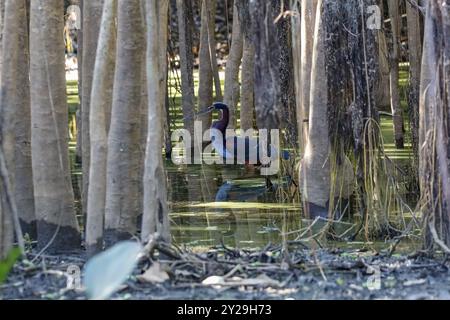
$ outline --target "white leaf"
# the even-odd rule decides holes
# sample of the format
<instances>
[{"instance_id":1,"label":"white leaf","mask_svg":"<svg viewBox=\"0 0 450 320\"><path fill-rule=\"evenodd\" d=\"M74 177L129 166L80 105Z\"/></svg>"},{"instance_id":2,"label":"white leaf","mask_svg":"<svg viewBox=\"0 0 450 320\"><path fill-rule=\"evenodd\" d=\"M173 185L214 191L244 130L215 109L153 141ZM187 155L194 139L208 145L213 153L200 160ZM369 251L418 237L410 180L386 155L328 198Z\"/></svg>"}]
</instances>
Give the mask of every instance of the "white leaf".
<instances>
[{"instance_id":1,"label":"white leaf","mask_svg":"<svg viewBox=\"0 0 450 320\"><path fill-rule=\"evenodd\" d=\"M126 281L133 271L136 266L139 257L143 249L140 243L132 241L121 242L109 249L93 257L87 262L84 273L84 285L90 299L99 300L107 299L120 288L121 285Z\"/></svg>"}]
</instances>

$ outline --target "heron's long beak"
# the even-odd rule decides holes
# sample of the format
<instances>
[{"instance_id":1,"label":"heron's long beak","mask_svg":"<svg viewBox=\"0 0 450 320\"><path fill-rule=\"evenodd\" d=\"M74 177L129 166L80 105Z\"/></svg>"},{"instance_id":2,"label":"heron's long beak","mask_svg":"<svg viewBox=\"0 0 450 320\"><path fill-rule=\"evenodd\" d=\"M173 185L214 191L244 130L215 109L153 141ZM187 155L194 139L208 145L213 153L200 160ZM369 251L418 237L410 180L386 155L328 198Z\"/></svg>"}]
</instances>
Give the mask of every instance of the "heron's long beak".
<instances>
[{"instance_id":1,"label":"heron's long beak","mask_svg":"<svg viewBox=\"0 0 450 320\"><path fill-rule=\"evenodd\" d=\"M210 113L214 110L214 107L212 106L210 106L206 108L197 113L196 116L199 116Z\"/></svg>"},{"instance_id":2,"label":"heron's long beak","mask_svg":"<svg viewBox=\"0 0 450 320\"><path fill-rule=\"evenodd\" d=\"M182 120L189 120L196 117L207 114L213 112L214 108L213 106L208 106L210 107L205 108L197 113L194 114L194 115L187 117L186 117Z\"/></svg>"}]
</instances>

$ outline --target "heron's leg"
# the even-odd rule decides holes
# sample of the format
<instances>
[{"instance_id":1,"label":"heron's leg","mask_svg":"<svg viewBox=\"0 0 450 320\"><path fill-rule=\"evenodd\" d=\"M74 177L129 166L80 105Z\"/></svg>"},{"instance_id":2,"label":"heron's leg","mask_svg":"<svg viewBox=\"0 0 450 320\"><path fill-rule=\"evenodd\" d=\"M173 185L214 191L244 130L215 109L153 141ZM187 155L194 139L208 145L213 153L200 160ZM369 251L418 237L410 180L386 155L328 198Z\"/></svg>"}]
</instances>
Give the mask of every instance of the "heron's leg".
<instances>
[{"instance_id":1,"label":"heron's leg","mask_svg":"<svg viewBox=\"0 0 450 320\"><path fill-rule=\"evenodd\" d=\"M265 179L266 184L266 188L269 190L273 190L274 189L274 185L273 184L268 176L266 176Z\"/></svg>"}]
</instances>

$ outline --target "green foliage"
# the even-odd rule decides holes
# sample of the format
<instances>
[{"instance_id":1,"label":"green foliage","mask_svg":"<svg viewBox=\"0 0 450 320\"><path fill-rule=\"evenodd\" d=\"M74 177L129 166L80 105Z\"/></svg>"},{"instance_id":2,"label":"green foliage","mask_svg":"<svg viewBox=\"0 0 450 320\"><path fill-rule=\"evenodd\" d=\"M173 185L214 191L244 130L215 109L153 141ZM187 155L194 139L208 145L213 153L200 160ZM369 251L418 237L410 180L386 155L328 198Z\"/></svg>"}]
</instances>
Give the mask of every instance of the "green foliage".
<instances>
[{"instance_id":1,"label":"green foliage","mask_svg":"<svg viewBox=\"0 0 450 320\"><path fill-rule=\"evenodd\" d=\"M14 247L9 253L6 259L2 261L0 261L0 284L4 282L6 280L9 273L14 265L21 255L21 251L19 247Z\"/></svg>"}]
</instances>

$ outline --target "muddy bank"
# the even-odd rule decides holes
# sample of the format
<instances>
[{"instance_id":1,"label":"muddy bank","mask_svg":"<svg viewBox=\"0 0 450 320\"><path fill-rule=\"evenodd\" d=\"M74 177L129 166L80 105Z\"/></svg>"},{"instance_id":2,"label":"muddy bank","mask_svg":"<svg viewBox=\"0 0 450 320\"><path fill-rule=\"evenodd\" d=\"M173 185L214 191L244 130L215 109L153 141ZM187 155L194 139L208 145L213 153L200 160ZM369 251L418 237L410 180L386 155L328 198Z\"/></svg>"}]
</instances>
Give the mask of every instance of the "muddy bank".
<instances>
[{"instance_id":1,"label":"muddy bank","mask_svg":"<svg viewBox=\"0 0 450 320\"><path fill-rule=\"evenodd\" d=\"M200 300L227 299L249 300L254 299L410 299L441 299L450 300L450 279L449 264L440 258L410 257L403 255L395 255L391 257L365 250L297 250L287 255L277 248L270 248L263 251L235 251L224 247L198 254L184 252L180 259L160 259L161 270L168 276L168 280L161 283L147 282L140 276L154 264L149 260L142 262L131 277L112 298L117 299L192 299ZM75 254L70 256L60 257L43 256L36 259L33 255L29 255L30 261L34 257L36 261L21 262L16 265L6 283L0 286L0 299L87 299L84 290L73 290L67 287L67 271L69 267L77 266L82 270L85 260L81 255Z\"/></svg>"}]
</instances>

